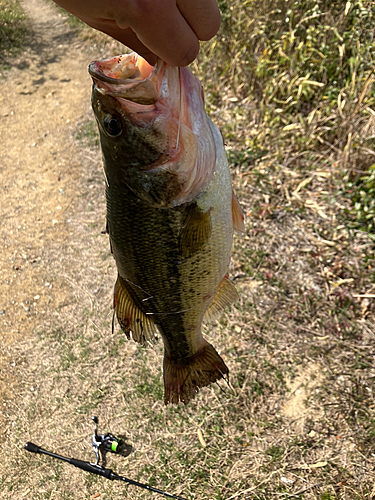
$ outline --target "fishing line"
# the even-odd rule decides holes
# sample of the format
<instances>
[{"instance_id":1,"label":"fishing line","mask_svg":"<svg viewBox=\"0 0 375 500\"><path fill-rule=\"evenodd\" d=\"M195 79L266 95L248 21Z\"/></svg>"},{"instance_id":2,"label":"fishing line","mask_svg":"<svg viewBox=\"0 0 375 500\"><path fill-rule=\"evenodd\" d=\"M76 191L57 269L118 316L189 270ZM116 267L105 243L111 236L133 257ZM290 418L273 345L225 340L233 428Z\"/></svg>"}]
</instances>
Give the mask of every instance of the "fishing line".
<instances>
[{"instance_id":1,"label":"fishing line","mask_svg":"<svg viewBox=\"0 0 375 500\"><path fill-rule=\"evenodd\" d=\"M147 312L144 314L149 315L170 315L179 314L190 311L196 309L196 307L192 307L187 309L173 312Z\"/></svg>"},{"instance_id":2,"label":"fishing line","mask_svg":"<svg viewBox=\"0 0 375 500\"><path fill-rule=\"evenodd\" d=\"M128 283L137 288L141 290L144 294L148 295L148 297L140 300L145 301L153 298L153 296L151 295L140 286L134 283L130 280L121 276L120 277L121 279L128 282Z\"/></svg>"},{"instance_id":3,"label":"fishing line","mask_svg":"<svg viewBox=\"0 0 375 500\"><path fill-rule=\"evenodd\" d=\"M180 132L181 122L181 117L182 101L181 82L181 78L180 67L178 67L179 83L179 116L178 129L176 146L176 150L178 149Z\"/></svg>"}]
</instances>

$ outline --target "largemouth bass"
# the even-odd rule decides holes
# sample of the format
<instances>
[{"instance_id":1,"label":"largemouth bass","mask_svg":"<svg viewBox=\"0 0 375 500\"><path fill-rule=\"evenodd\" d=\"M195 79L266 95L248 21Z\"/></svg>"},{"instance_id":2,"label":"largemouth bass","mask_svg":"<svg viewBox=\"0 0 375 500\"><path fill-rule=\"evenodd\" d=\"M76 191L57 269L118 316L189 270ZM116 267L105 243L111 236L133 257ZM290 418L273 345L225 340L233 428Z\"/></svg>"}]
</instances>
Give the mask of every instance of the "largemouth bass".
<instances>
[{"instance_id":1,"label":"largemouth bass","mask_svg":"<svg viewBox=\"0 0 375 500\"><path fill-rule=\"evenodd\" d=\"M164 343L164 375L165 403L189 402L200 388L228 375L228 368L213 346L202 337L202 320L211 320L239 297L227 274L230 259L234 227L243 231L243 214L232 189L231 180L221 135L205 113L202 87L189 69L172 67L160 61L152 67L136 53L90 63L89 71L93 79L92 107L98 124L106 181L107 225L112 251L119 272L114 294L114 307L120 326L126 334L142 344L153 343L159 331Z\"/></svg>"}]
</instances>

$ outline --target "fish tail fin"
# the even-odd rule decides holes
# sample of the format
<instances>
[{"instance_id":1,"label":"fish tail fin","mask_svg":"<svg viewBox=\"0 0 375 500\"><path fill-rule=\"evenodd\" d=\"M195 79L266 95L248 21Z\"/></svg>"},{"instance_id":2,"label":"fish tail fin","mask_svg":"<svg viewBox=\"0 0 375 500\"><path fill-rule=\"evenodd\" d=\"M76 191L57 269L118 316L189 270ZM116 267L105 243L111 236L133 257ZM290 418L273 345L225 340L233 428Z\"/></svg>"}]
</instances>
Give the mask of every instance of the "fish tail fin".
<instances>
[{"instance_id":1,"label":"fish tail fin","mask_svg":"<svg viewBox=\"0 0 375 500\"><path fill-rule=\"evenodd\" d=\"M180 401L186 404L194 398L200 387L204 387L218 380L228 376L229 371L225 363L213 346L204 340L202 348L193 356L182 361L178 361L172 360L166 353L164 356L164 387L165 391L164 400L165 404L172 403L176 404Z\"/></svg>"}]
</instances>

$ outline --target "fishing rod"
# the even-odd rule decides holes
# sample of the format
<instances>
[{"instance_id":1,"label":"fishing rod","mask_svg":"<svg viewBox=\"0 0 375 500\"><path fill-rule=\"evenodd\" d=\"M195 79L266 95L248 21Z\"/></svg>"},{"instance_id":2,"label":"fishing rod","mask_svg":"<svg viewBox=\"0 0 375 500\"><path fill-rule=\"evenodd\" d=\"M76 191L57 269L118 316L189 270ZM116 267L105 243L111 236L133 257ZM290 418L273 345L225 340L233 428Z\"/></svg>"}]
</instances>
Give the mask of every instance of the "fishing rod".
<instances>
[{"instance_id":1,"label":"fishing rod","mask_svg":"<svg viewBox=\"0 0 375 500\"><path fill-rule=\"evenodd\" d=\"M110 480L116 480L123 481L127 483L162 495L166 497L178 500L187 500L187 499L174 495L145 484L124 477L117 474L110 469L104 467L99 464L100 458L99 451L104 462L106 452L120 453L124 446L124 441L109 433L99 435L97 431L98 417L91 417L95 424L95 429L94 434L91 439L95 454L97 459L96 463L92 463L77 459L67 457L50 452L28 441L23 448L32 453L44 454L53 458L67 462L72 465L87 472L98 475Z\"/></svg>"}]
</instances>

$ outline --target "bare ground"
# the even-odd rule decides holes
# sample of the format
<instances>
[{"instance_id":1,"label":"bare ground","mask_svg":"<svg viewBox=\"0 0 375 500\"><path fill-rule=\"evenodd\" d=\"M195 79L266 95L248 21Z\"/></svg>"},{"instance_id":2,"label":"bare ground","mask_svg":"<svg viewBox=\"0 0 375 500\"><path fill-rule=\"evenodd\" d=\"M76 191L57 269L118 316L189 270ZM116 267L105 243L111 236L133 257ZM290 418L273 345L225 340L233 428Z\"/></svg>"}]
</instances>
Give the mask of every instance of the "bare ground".
<instances>
[{"instance_id":1,"label":"bare ground","mask_svg":"<svg viewBox=\"0 0 375 500\"><path fill-rule=\"evenodd\" d=\"M2 339L6 347L1 354L3 397L11 397L18 389L17 368L8 361L13 360L12 350L16 343L30 338L36 325L40 323L50 307L55 309L64 296L64 291L58 286L54 287L50 265L58 260L57 252L61 251L71 230L67 221L66 211L76 194L74 184L79 173L74 144L71 134L75 123L85 111L84 103L89 100L89 80L86 76L82 56L77 46L74 34L62 21L50 5L35 1L24 2L24 8L33 21L33 35L25 52L12 63L12 69L1 78L1 177L2 195L1 199L3 251L1 255L2 289ZM71 57L76 52L78 57Z\"/></svg>"},{"instance_id":2,"label":"bare ground","mask_svg":"<svg viewBox=\"0 0 375 500\"><path fill-rule=\"evenodd\" d=\"M110 457L109 466L133 479L144 481L190 499L243 499L296 498L328 500L375 499L374 311L369 269L361 269L356 257L372 247L367 237L360 233L350 240L343 224L338 224L334 202L317 207L303 199L303 179L290 180L291 172L281 172L279 177L287 187L294 183L296 210L283 210L280 185L272 185L265 175L266 161L254 170L233 169L237 190L248 215L247 234L237 239L231 273L242 297L238 305L205 331L226 360L231 372L231 385L204 389L189 407L162 406L161 349L147 350L125 340L119 331L111 332L112 288L116 273L104 230L104 194L99 153L90 112L90 82L86 67L92 59L110 55L106 51L80 39L53 5L39 0L25 0L23 4L34 30L26 49L1 79L0 164L3 251L1 255L1 297L2 348L0 352L0 372L2 459L0 466L1 499L150 498L150 493L95 478L64 464L24 452L23 445L29 440L58 453L93 461L89 442L91 414L98 414L103 427L124 436L133 449L128 457ZM308 182L331 196L329 173L323 172Z\"/></svg>"}]
</instances>

